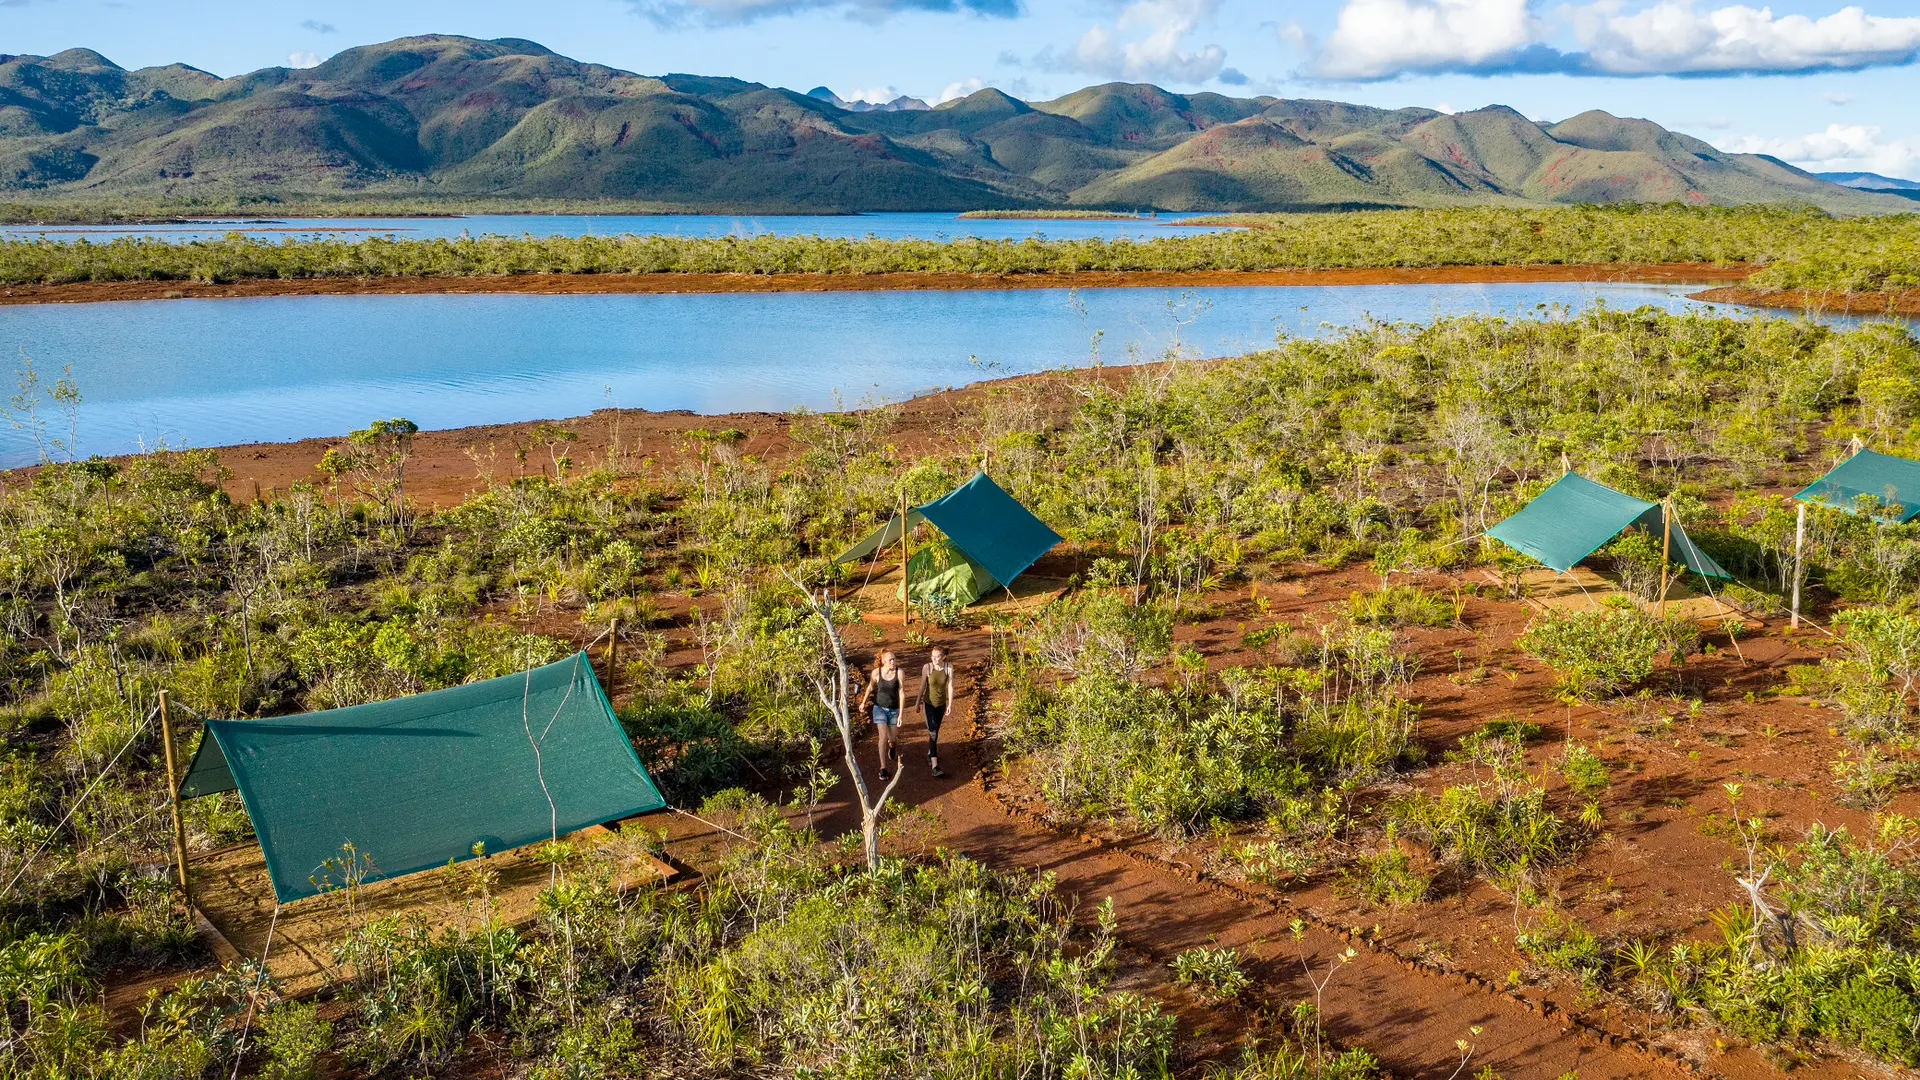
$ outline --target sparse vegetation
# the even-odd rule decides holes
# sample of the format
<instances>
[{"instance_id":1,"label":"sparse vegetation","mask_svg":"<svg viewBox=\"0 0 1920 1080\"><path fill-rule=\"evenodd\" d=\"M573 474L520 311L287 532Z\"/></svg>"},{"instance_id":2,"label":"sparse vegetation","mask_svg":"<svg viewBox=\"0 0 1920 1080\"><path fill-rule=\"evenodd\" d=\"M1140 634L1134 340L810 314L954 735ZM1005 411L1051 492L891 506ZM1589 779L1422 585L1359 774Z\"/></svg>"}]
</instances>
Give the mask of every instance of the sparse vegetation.
<instances>
[{"instance_id":1,"label":"sparse vegetation","mask_svg":"<svg viewBox=\"0 0 1920 1080\"><path fill-rule=\"evenodd\" d=\"M1158 237L1151 240L905 240L762 235L708 239L676 236L487 236L453 239L266 239L242 236L177 243L159 239L118 239L104 242L0 241L0 284L160 280L224 282L264 278L479 276L508 274L703 273L912 273L1026 274L1086 271L1169 271L1297 268L1702 262L1785 263L1762 279L1770 284L1800 279L1792 268L1816 257L1845 260L1844 252L1881 246L1891 234L1910 246L1920 217L1838 219L1807 210L1693 208L1663 205L1530 209L1397 210L1275 216L1263 228ZM1908 278L1889 273L1873 280L1884 283Z\"/></svg>"},{"instance_id":2,"label":"sparse vegetation","mask_svg":"<svg viewBox=\"0 0 1920 1080\"><path fill-rule=\"evenodd\" d=\"M1793 551L1792 505L1733 493L1812 472L1852 435L1910 450L1920 401L1895 390L1920 354L1904 331L1597 310L1564 319L1367 327L1213 366L1181 362L993 387L943 424L937 450L907 451L896 410L788 418L789 445L759 457L740 428L689 431L631 468L558 424L529 431L523 477L476 479L472 496L438 510L420 504L416 433L395 417L342 439L313 482L239 501L212 454L168 451L117 461L68 461L57 428L63 390L32 381L8 415L45 435L46 465L0 487L0 1056L9 1076L263 1074L447 1071L469 1045L503 1046L533 1076L617 1074L637 1062L694 1075L890 1075L904 1059L995 1074L1155 1075L1176 1053L1167 1014L1114 984L1120 954L1110 930L1074 931L1067 904L1034 880L914 847L867 870L860 846L805 832L844 813L829 718L807 680L822 659L822 634L788 578L843 589L824 611L854 649L905 637L846 597L861 576L826 559L909 499L936 497L988 456L997 480L1068 538L1053 574L1075 583L1044 609L981 608L912 629L992 654L987 722L1012 796L1090 834L1119 834L1253 889L1332 885L1379 920L1425 920L1429 901L1486 880L1513 901L1510 967L1764 1041L1827 1040L1898 1062L1913 1059L1912 829L1892 813L1911 779L1916 534L1868 515L1808 514L1806 611L1835 634L1782 638L1775 624L1697 656L1695 631L1630 604L1535 617L1479 584L1496 556L1469 542L1568 464L1630 491L1673 490L1699 541L1756 595L1783 595ZM341 945L353 978L337 1015L263 996L247 1030L257 971L211 965L170 893L154 701L164 687L184 715L265 717L428 690L521 669L592 641L621 619L620 718L670 799L743 835L695 894L616 895L589 861L568 859L533 925L462 933L406 920L369 922ZM1883 812L1870 840L1741 813L1709 822L1750 860L1734 876L1690 885L1733 901L1711 942L1661 923L1625 941L1584 879L1609 831L1690 805L1675 779L1718 769L1798 786L1791 814L1844 802ZM1315 1029L1261 1031L1244 1076L1367 1075L1371 1059L1327 1051ZM1183 968L1209 1007L1254 1012L1269 953L1225 964L1212 941ZM219 795L188 804L193 849L248 839L245 807ZM1832 709L1769 694L1765 643L1824 651L1788 684ZM143 1017L103 1011L97 991L133 971L163 982Z\"/></svg>"}]
</instances>

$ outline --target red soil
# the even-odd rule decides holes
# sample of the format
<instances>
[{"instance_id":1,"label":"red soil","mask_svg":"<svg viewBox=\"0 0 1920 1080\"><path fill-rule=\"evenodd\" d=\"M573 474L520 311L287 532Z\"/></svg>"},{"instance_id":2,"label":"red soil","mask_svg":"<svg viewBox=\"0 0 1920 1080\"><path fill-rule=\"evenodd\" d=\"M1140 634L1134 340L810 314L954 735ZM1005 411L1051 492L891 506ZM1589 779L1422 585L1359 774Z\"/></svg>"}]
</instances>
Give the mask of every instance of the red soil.
<instances>
[{"instance_id":1,"label":"red soil","mask_svg":"<svg viewBox=\"0 0 1920 1080\"><path fill-rule=\"evenodd\" d=\"M1817 311L1867 315L1920 316L1920 288L1885 292L1853 292L1830 290L1769 289L1740 286L1722 286L1689 295L1691 299L1709 302L1805 311Z\"/></svg>"},{"instance_id":2,"label":"red soil","mask_svg":"<svg viewBox=\"0 0 1920 1080\"><path fill-rule=\"evenodd\" d=\"M1745 280L1751 269L1743 265L1613 263L1584 265L1469 266L1250 271L1082 272L1051 274L886 273L874 274L530 274L493 276L290 279L257 279L221 284L175 281L86 282L0 286L0 304L310 295L476 293L565 294L634 294L1142 287L1329 285L1583 281L1711 282Z\"/></svg>"},{"instance_id":3,"label":"red soil","mask_svg":"<svg viewBox=\"0 0 1920 1080\"><path fill-rule=\"evenodd\" d=\"M1362 907L1319 879L1283 891L1238 881L1213 840L1174 845L1098 824L1055 827L1044 801L1017 774L1003 775L989 723L971 727L978 677L962 680L943 781L926 775L917 723L904 731L907 772L895 799L934 816L922 841L954 848L994 865L1052 871L1087 912L1105 896L1115 898L1122 936L1137 960L1127 978L1143 981L1180 1013L1187 1064L1230 1049L1257 1022L1246 1007L1209 1008L1166 982L1165 962L1182 949L1216 942L1241 948L1258 980L1252 1003L1279 1009L1309 994L1302 962L1319 974L1350 944L1357 955L1336 974L1323 1004L1332 1034L1377 1053L1396 1075L1444 1080L1457 1065L1456 1038L1477 1044L1469 1074L1488 1064L1509 1080L1550 1080L1576 1068L1583 1078L1665 1076L1689 1067L1736 1080L1779 1077L1768 1056L1723 1033L1666 1021L1612 996L1590 997L1564 976L1535 966L1514 950L1512 902L1480 883L1404 909ZM1548 883L1561 908L1607 940L1712 936L1708 912L1739 898L1728 867L1739 852L1714 825L1727 809L1724 782L1745 785L1744 813L1765 813L1773 840L1790 843L1813 821L1863 832L1868 815L1841 805L1827 765L1844 749L1822 714L1801 701L1771 696L1787 665L1816 658L1825 640L1810 629L1791 635L1777 618L1753 636L1655 676L1650 700L1568 710L1551 693L1551 674L1511 646L1531 613L1515 602L1468 599L1462 629L1408 631L1406 642L1424 661L1411 693L1423 708L1418 738L1434 765L1404 778L1409 791L1470 780L1469 766L1441 762L1460 737L1496 716L1530 719L1547 730L1528 755L1540 770L1568 736L1596 748L1615 772L1602 800L1605 833ZM1243 648L1244 631L1284 620L1298 629L1329 620L1350 592L1378 584L1364 569L1286 568L1275 582L1206 595L1207 616L1178 627L1176 639L1206 654L1211 670L1267 662ZM660 471L691 460L690 429L738 428L748 436L736 451L777 461L795 452L791 417L764 413L711 417L619 411L566 422L581 438L567 448L578 462L610 455ZM420 434L409 471L409 491L424 502L450 504L487 484L468 447L499 476L537 469L547 453L535 446L523 467L513 451L531 445L531 423ZM963 449L974 409L1012 388L1028 388L1019 405L1044 412L1072 406L1067 378L1040 374L928 396L894 407L884 438L906 454ZM238 497L307 479L329 440L221 449ZM671 664L689 668L700 661L688 617L712 598L662 594ZM676 857L700 866L727 837L690 818L664 816ZM984 631L929 631L962 668L984 668L990 653ZM1795 1075L1826 1079L1886 1069L1817 1055L1797 1065ZM854 647L896 646L920 654L882 613ZM536 628L584 641L593 636L571 613L550 612ZM857 824L843 783L826 809L829 831ZM1920 816L1920 795L1907 793L1888 809ZM1071 558L1056 555L1038 572L1071 574ZM1074 378L1127 378L1127 368L1074 374ZM1433 576L1422 583L1443 590L1464 583ZM873 768L871 737L861 744L864 767Z\"/></svg>"}]
</instances>

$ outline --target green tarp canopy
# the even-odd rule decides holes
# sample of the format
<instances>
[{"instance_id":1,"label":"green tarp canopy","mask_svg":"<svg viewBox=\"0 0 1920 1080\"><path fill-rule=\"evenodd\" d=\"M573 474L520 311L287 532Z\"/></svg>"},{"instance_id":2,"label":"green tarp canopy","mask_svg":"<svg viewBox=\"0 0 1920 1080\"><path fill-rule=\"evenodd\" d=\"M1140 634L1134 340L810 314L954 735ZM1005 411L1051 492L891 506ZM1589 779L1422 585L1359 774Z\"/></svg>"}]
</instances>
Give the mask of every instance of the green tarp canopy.
<instances>
[{"instance_id":1,"label":"green tarp canopy","mask_svg":"<svg viewBox=\"0 0 1920 1080\"><path fill-rule=\"evenodd\" d=\"M1881 516L1902 522L1911 520L1920 513L1920 462L1862 449L1796 494L1797 499L1853 513L1860 512L1862 497L1870 497L1898 510Z\"/></svg>"},{"instance_id":2,"label":"green tarp canopy","mask_svg":"<svg viewBox=\"0 0 1920 1080\"><path fill-rule=\"evenodd\" d=\"M941 530L968 562L987 578L966 602L999 585L1007 585L1061 541L1061 537L997 485L982 471L943 497L906 511L907 527L926 520ZM865 558L902 538L901 516L897 514L882 527L838 556L834 562L843 563ZM910 561L909 574L916 572Z\"/></svg>"},{"instance_id":3,"label":"green tarp canopy","mask_svg":"<svg viewBox=\"0 0 1920 1080\"><path fill-rule=\"evenodd\" d=\"M473 857L476 844L495 854L597 824L662 808L666 804L632 748L583 653L527 672L398 699L292 717L257 720L209 720L203 745L190 769L182 794L220 791L219 770L205 744L211 742L244 802L260 841L277 899L282 903L317 894L329 878L337 886L343 875L324 866L349 843L374 866L364 880L395 877Z\"/></svg>"},{"instance_id":4,"label":"green tarp canopy","mask_svg":"<svg viewBox=\"0 0 1920 1080\"><path fill-rule=\"evenodd\" d=\"M1521 510L1488 530L1488 535L1562 573L1633 525L1657 533L1665 516L1661 504L1637 499L1569 471ZM1672 558L1704 576L1726 578L1731 575L1693 543L1678 522L1674 520L1669 542Z\"/></svg>"}]
</instances>

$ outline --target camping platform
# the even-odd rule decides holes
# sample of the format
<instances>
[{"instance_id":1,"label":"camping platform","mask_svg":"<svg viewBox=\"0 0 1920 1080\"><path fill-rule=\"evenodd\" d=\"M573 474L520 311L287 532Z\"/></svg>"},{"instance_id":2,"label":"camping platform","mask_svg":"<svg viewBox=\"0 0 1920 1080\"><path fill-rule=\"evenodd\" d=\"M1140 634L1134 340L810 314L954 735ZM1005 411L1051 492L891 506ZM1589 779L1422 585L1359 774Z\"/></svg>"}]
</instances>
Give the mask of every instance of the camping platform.
<instances>
[{"instance_id":1,"label":"camping platform","mask_svg":"<svg viewBox=\"0 0 1920 1080\"><path fill-rule=\"evenodd\" d=\"M196 856L190 866L193 905L202 936L222 963L260 957L273 933L266 966L284 995L295 998L310 996L342 977L333 960L333 947L352 928L372 918L418 914L437 927L474 930L485 922L486 910L508 926L532 923L539 895L553 880L550 866L538 858L539 844L487 856L483 862L496 877L489 883L486 905L470 888L478 860L460 862L451 873L439 868L370 883L359 887L351 913L340 890L283 904L276 923L274 894L261 846L248 841ZM602 826L592 826L561 838L575 847L580 860L609 864L620 891L669 882L679 872L646 851L641 830L625 833Z\"/></svg>"},{"instance_id":2,"label":"camping platform","mask_svg":"<svg viewBox=\"0 0 1920 1080\"><path fill-rule=\"evenodd\" d=\"M1659 602L1642 599L1625 588L1615 579L1581 565L1575 565L1564 574L1545 567L1521 574L1522 596L1529 605L1544 611L1584 611L1598 609L1608 596L1626 597L1645 610L1658 612ZM1730 617L1740 618L1751 629L1762 624L1743 610L1722 599L1696 592L1677 578L1669 584L1665 611L1669 617L1703 623L1721 624Z\"/></svg>"},{"instance_id":3,"label":"camping platform","mask_svg":"<svg viewBox=\"0 0 1920 1080\"><path fill-rule=\"evenodd\" d=\"M1011 589L996 587L967 607L967 611L988 616L1004 614L1030 614L1038 611L1065 593L1071 582L1067 579L1023 574L1015 579ZM869 621L883 623L901 619L901 603L898 593L901 571L897 563L882 573L877 573L861 587L841 596L840 600L860 610Z\"/></svg>"}]
</instances>

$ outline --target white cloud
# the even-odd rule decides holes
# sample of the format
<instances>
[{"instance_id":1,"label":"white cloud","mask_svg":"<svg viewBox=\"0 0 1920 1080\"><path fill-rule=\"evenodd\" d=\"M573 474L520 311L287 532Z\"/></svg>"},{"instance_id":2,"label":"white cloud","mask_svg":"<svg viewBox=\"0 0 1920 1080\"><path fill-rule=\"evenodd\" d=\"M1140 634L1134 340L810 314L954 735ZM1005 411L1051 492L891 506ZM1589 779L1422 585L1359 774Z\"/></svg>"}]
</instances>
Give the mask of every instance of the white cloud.
<instances>
[{"instance_id":1,"label":"white cloud","mask_svg":"<svg viewBox=\"0 0 1920 1080\"><path fill-rule=\"evenodd\" d=\"M1793 138L1737 137L1719 143L1721 148L1730 152L1768 154L1810 171L1864 171L1902 178L1920 177L1920 137L1886 138L1879 126L1834 123L1823 131Z\"/></svg>"},{"instance_id":2,"label":"white cloud","mask_svg":"<svg viewBox=\"0 0 1920 1080\"><path fill-rule=\"evenodd\" d=\"M1087 30L1066 57L1054 58L1043 55L1042 63L1104 77L1133 81L1205 82L1219 75L1225 65L1226 51L1213 43L1188 51L1183 48L1186 37L1217 10L1219 0L1136 0L1124 7L1113 25L1095 25Z\"/></svg>"},{"instance_id":3,"label":"white cloud","mask_svg":"<svg viewBox=\"0 0 1920 1080\"><path fill-rule=\"evenodd\" d=\"M300 69L315 67L323 62L323 58L310 50L298 50L288 55L287 62L289 67Z\"/></svg>"},{"instance_id":4,"label":"white cloud","mask_svg":"<svg viewBox=\"0 0 1920 1080\"><path fill-rule=\"evenodd\" d=\"M1469 69L1495 62L1503 64L1543 36L1544 28L1529 9L1527 0L1348 0L1339 11L1335 27L1311 65L1311 73L1328 79L1382 79L1406 72Z\"/></svg>"},{"instance_id":5,"label":"white cloud","mask_svg":"<svg viewBox=\"0 0 1920 1080\"><path fill-rule=\"evenodd\" d=\"M1836 106L1844 106L1852 102L1852 96L1842 92L1829 92L1821 94L1821 99L1827 103Z\"/></svg>"},{"instance_id":6,"label":"white cloud","mask_svg":"<svg viewBox=\"0 0 1920 1080\"><path fill-rule=\"evenodd\" d=\"M1770 8L1736 4L1703 9L1690 0L1663 0L1629 10L1624 0L1561 4L1547 12L1536 0L1344 0L1333 32L1307 66L1309 74L1328 79L1376 80L1414 73L1455 72L1485 75L1530 72L1620 76L1798 73L1906 65L1920 59L1920 17L1876 17L1853 5L1821 17L1793 14L1775 16Z\"/></svg>"},{"instance_id":7,"label":"white cloud","mask_svg":"<svg viewBox=\"0 0 1920 1080\"><path fill-rule=\"evenodd\" d=\"M1622 13L1616 0L1607 0L1587 6L1563 8L1593 67L1608 74L1693 74L1843 70L1911 63L1920 49L1920 18L1892 18L1867 15L1861 7L1850 6L1818 19L1796 14L1775 17L1770 9L1735 5L1700 11L1688 0L1666 0L1633 13Z\"/></svg>"},{"instance_id":8,"label":"white cloud","mask_svg":"<svg viewBox=\"0 0 1920 1080\"><path fill-rule=\"evenodd\" d=\"M978 78L970 78L948 83L929 103L936 105L967 97L986 87L984 81Z\"/></svg>"},{"instance_id":9,"label":"white cloud","mask_svg":"<svg viewBox=\"0 0 1920 1080\"><path fill-rule=\"evenodd\" d=\"M855 89L839 96L850 102L865 102L875 104L885 104L903 95L901 91L892 86L887 86L868 89Z\"/></svg>"}]
</instances>

